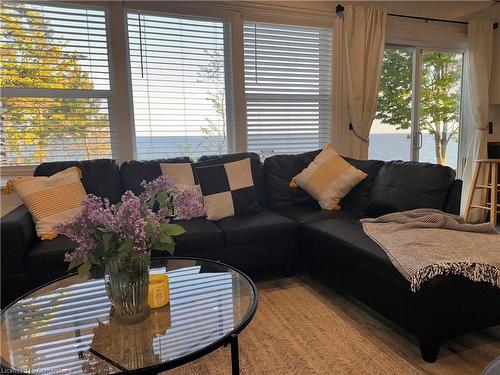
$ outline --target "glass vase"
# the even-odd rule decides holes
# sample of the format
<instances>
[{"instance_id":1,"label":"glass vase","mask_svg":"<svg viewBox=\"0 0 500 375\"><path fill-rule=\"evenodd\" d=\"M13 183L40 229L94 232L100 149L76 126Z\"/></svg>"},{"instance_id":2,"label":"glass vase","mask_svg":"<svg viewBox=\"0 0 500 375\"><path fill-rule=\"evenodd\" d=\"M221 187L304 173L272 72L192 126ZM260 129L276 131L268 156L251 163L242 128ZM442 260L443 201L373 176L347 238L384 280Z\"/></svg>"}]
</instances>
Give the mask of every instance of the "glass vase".
<instances>
[{"instance_id":1,"label":"glass vase","mask_svg":"<svg viewBox=\"0 0 500 375\"><path fill-rule=\"evenodd\" d=\"M105 285L107 293L112 305L112 313L117 322L124 324L134 324L143 321L149 315L148 296L149 274L149 265L143 262L134 262L132 263L116 257L106 259L105 266Z\"/></svg>"}]
</instances>

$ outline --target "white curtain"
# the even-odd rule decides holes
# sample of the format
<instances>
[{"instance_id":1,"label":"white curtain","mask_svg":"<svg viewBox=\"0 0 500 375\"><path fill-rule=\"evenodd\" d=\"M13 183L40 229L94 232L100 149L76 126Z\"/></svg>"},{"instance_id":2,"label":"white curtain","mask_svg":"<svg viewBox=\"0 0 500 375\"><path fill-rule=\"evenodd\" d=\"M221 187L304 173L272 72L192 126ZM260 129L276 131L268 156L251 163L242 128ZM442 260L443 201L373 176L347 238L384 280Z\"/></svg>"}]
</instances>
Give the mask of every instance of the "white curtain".
<instances>
[{"instance_id":1,"label":"white curtain","mask_svg":"<svg viewBox=\"0 0 500 375\"><path fill-rule=\"evenodd\" d=\"M462 209L464 209L467 198L471 188L473 171L475 166L474 160L487 158L487 137L489 102L489 90L492 65L493 39L493 26L491 21L478 21L474 20L469 22L467 44L465 68L464 103L462 139L467 148L465 164L462 174L463 183L462 198ZM471 219L475 221L479 220L481 212L475 208L471 213ZM477 192L473 202L480 203L484 198L484 194ZM480 178L482 178L484 171L481 171Z\"/></svg>"},{"instance_id":2,"label":"white curtain","mask_svg":"<svg viewBox=\"0 0 500 375\"><path fill-rule=\"evenodd\" d=\"M339 34L342 50L340 56L342 65L339 72L342 76L343 82L343 94L346 100L346 116L339 116L349 120L345 122L338 122L337 126L348 128L348 123L352 123L352 128L348 134L348 144L343 140L341 149L343 153L357 159L368 159L368 140L373 120L376 112L377 100L380 84L385 39L387 11L380 8L353 6L347 5L337 21L341 24L335 29ZM334 133L346 134L343 130Z\"/></svg>"}]
</instances>

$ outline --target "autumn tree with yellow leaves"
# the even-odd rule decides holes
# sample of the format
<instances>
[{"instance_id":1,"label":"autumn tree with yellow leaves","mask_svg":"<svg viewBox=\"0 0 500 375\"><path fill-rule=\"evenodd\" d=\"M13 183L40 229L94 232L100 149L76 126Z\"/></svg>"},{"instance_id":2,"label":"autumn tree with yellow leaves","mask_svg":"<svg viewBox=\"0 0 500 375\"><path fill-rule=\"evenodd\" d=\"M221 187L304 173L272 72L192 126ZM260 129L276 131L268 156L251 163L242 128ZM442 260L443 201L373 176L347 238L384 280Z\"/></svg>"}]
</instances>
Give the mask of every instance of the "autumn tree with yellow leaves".
<instances>
[{"instance_id":1,"label":"autumn tree with yellow leaves","mask_svg":"<svg viewBox=\"0 0 500 375\"><path fill-rule=\"evenodd\" d=\"M37 94L14 97L1 96L1 100L3 115L2 128L8 165L34 165L46 160L62 159L66 160L89 159L111 155L111 147L109 143L109 126L108 115L102 105L104 99L86 98L72 98L51 96L42 97L38 91L31 90ZM92 80L80 62L87 57L71 48L53 29L39 7L29 4L5 3L0 12L0 88L15 88L65 90L69 89L88 90L95 89Z\"/></svg>"}]
</instances>

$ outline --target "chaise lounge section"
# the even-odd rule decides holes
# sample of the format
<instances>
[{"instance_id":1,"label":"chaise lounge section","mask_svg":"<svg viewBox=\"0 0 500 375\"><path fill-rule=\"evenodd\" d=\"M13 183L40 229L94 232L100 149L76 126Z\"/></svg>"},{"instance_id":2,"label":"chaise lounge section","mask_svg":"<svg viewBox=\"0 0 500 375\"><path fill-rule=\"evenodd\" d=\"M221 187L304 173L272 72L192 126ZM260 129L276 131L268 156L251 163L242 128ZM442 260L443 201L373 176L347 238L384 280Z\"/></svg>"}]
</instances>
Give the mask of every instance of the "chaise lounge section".
<instances>
[{"instance_id":1,"label":"chaise lounge section","mask_svg":"<svg viewBox=\"0 0 500 375\"><path fill-rule=\"evenodd\" d=\"M436 361L441 341L449 337L500 323L500 289L485 283L476 283L459 276L439 276L428 282L416 293L411 292L409 284L392 264L384 251L365 234L358 220L364 217L375 217L386 213L424 207L441 209L451 213L459 213L461 181L455 179L455 172L450 168L426 163L406 162L361 161L346 158L351 164L367 173L368 177L359 184L341 202L341 211L323 211L308 194L299 188L291 189L288 185L291 179L309 164L321 150L317 150L298 155L278 155L267 158L262 166L258 154L248 153L202 157L196 164L203 165L217 164L250 158L253 178L261 210L258 214L226 218L214 223L203 218L180 222L188 232L177 239L176 256L197 256L226 262L251 274L271 268L290 275L298 264L307 266L308 271L328 284L341 288L419 338L423 358L428 362ZM67 273L67 266L64 262L64 253L74 247L70 240L61 236L51 241L41 241L37 239L33 222L26 208L22 205L2 218L2 293L4 305L24 292ZM87 192L109 198L111 202L117 202L124 191L129 190L139 193L141 180L151 180L161 175L160 162L192 162L188 157L147 161L127 161L119 167L116 161L106 159L77 162L43 163L35 170L35 175L51 175L72 165L80 167L83 173L82 181Z\"/></svg>"}]
</instances>

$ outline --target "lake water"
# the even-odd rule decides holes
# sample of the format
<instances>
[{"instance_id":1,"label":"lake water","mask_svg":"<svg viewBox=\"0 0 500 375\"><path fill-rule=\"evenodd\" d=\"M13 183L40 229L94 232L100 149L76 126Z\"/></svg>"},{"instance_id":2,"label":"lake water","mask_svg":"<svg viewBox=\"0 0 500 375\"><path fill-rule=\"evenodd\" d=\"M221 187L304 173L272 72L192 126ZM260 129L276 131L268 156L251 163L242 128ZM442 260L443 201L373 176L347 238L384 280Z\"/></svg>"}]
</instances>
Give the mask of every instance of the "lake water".
<instances>
[{"instance_id":1,"label":"lake water","mask_svg":"<svg viewBox=\"0 0 500 375\"><path fill-rule=\"evenodd\" d=\"M409 160L410 156L411 140L407 134L396 134L393 133L389 134L370 134L369 159L387 160ZM424 162L436 163L435 145L433 135L427 134L423 134L422 141L422 147L419 151L419 161ZM458 142L452 139L448 145L446 156L446 165L455 169L457 168L458 148Z\"/></svg>"},{"instance_id":2,"label":"lake water","mask_svg":"<svg viewBox=\"0 0 500 375\"><path fill-rule=\"evenodd\" d=\"M220 138L216 137L192 136L193 137L171 136L160 136L151 138L138 136L136 140L138 159L144 159L163 158L168 157L190 155L194 158L204 155L212 154L227 153L227 148L218 146L223 142ZM410 156L410 140L407 134L374 134L370 135L369 159L387 160L409 160ZM422 147L420 150L420 161L427 162L436 163L433 135L423 135ZM457 165L458 142L451 140L448 147L446 164L455 169Z\"/></svg>"}]
</instances>

